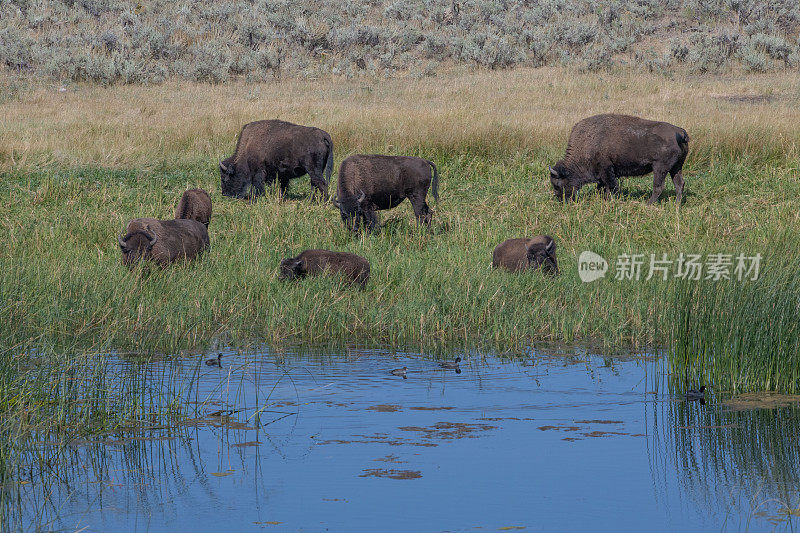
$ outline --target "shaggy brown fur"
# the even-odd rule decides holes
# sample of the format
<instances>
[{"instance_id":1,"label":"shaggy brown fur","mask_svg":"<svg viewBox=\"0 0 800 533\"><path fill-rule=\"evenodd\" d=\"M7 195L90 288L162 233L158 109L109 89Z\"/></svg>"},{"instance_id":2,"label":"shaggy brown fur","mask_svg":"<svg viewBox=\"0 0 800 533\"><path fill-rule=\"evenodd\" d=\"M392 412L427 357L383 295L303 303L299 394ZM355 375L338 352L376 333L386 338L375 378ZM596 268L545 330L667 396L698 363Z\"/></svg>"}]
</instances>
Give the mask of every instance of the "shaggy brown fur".
<instances>
[{"instance_id":1,"label":"shaggy brown fur","mask_svg":"<svg viewBox=\"0 0 800 533\"><path fill-rule=\"evenodd\" d=\"M339 274L354 283L359 283L362 287L367 283L370 273L370 264L364 257L349 253L315 249L302 251L298 256L283 259L280 264L280 280L300 279L308 275L314 276L322 273Z\"/></svg>"},{"instance_id":2,"label":"shaggy brown fur","mask_svg":"<svg viewBox=\"0 0 800 533\"><path fill-rule=\"evenodd\" d=\"M234 155L220 162L222 195L243 198L254 197L265 193L265 186L279 179L281 195L285 192L290 180L308 174L315 192L319 191L323 199L328 198L328 183L333 169L333 144L329 134L319 128L302 126L279 120L264 120L246 124L240 133Z\"/></svg>"},{"instance_id":3,"label":"shaggy brown fur","mask_svg":"<svg viewBox=\"0 0 800 533\"><path fill-rule=\"evenodd\" d=\"M175 219L186 219L195 220L202 223L208 228L212 212L212 203L209 193L202 189L190 189L184 192L175 210Z\"/></svg>"},{"instance_id":4,"label":"shaggy brown fur","mask_svg":"<svg viewBox=\"0 0 800 533\"><path fill-rule=\"evenodd\" d=\"M151 261L161 266L165 266L173 262L181 260L192 260L203 252L209 245L209 238L207 228L201 223L194 220L181 219L177 220L159 220L151 218L138 218L130 221L127 226L125 235L118 238L119 245L122 253L122 263L132 269L138 261L143 260Z\"/></svg>"},{"instance_id":5,"label":"shaggy brown fur","mask_svg":"<svg viewBox=\"0 0 800 533\"><path fill-rule=\"evenodd\" d=\"M407 198L412 204L417 221L429 225L433 214L425 200L430 187L434 199L438 200L438 172L434 163L428 160L416 157L376 155L351 155L342 162L339 171L336 202L343 220L352 230L356 231L361 220L370 232L378 227L376 211L394 208Z\"/></svg>"},{"instance_id":6,"label":"shaggy brown fur","mask_svg":"<svg viewBox=\"0 0 800 533\"><path fill-rule=\"evenodd\" d=\"M564 158L550 169L550 179L557 199L573 199L580 188L587 183L597 183L598 188L610 194L616 194L619 189L618 178L626 176L639 176L654 172L654 188L648 204L656 203L663 191L665 178L669 171L676 189L676 201L681 202L684 182L682 175L682 167L688 152L689 137L684 129L667 123L648 120L626 115L606 114L593 116L578 122L572 129Z\"/></svg>"},{"instance_id":7,"label":"shaggy brown fur","mask_svg":"<svg viewBox=\"0 0 800 533\"><path fill-rule=\"evenodd\" d=\"M496 246L493 253L493 260L492 264L494 268L504 268L512 272L519 272L524 270L541 268L543 272L550 274L559 274L555 252L556 246L553 238L544 234L531 238L521 238L509 239Z\"/></svg>"}]
</instances>

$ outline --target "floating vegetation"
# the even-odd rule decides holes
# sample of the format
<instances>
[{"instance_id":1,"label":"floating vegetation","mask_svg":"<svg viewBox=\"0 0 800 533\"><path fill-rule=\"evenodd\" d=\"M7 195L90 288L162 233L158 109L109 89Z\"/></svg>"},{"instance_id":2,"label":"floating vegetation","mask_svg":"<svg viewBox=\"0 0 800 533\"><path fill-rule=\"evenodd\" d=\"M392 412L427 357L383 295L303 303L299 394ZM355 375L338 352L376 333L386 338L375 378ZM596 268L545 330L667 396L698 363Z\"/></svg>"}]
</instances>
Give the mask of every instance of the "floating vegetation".
<instances>
[{"instance_id":1,"label":"floating vegetation","mask_svg":"<svg viewBox=\"0 0 800 533\"><path fill-rule=\"evenodd\" d=\"M422 473L419 471L406 470L388 469L365 469L363 474L358 477L377 477L401 480L418 479L422 477Z\"/></svg>"},{"instance_id":2,"label":"floating vegetation","mask_svg":"<svg viewBox=\"0 0 800 533\"><path fill-rule=\"evenodd\" d=\"M761 409L776 409L784 407L800 407L800 395L789 395L771 392L764 392L760 393L749 393L739 394L722 401L723 406L735 411Z\"/></svg>"}]
</instances>

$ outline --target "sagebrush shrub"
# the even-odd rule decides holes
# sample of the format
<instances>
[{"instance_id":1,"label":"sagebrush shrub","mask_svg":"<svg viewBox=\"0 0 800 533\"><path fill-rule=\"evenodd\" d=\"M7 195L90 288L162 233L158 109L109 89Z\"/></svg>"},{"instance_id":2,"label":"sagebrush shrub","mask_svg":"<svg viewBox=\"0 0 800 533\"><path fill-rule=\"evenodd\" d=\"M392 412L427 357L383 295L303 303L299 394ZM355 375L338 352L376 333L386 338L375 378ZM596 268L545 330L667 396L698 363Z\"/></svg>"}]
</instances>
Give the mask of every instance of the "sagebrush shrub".
<instances>
[{"instance_id":1,"label":"sagebrush shrub","mask_svg":"<svg viewBox=\"0 0 800 533\"><path fill-rule=\"evenodd\" d=\"M792 52L792 47L786 40L779 36L773 35L767 35L762 33L758 33L750 37L749 42L751 47L767 53L771 58L779 60L786 61Z\"/></svg>"},{"instance_id":2,"label":"sagebrush shrub","mask_svg":"<svg viewBox=\"0 0 800 533\"><path fill-rule=\"evenodd\" d=\"M525 65L569 65L594 71L630 61L649 70L666 72L682 64L697 72L717 72L730 68L757 70L800 66L800 2L793 0L608 0L599 3L576 0L274 0L227 0L216 2L153 0L134 2L126 0L0 0L0 68L9 72L102 83L159 83L171 76L214 83L238 77L259 81L279 76L313 77L336 71L342 76L370 75L389 76L404 71L416 76L430 76L440 64L456 62L493 69ZM655 41L662 44L651 51Z\"/></svg>"}]
</instances>

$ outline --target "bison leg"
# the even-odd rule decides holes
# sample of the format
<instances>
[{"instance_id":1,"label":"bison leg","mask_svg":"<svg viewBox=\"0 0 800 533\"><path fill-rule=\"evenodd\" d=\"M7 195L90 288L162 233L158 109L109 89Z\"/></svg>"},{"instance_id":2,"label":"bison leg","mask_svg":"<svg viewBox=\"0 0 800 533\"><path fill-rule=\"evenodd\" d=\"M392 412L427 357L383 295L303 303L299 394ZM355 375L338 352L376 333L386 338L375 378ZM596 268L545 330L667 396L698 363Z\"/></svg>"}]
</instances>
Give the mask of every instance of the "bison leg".
<instances>
[{"instance_id":1,"label":"bison leg","mask_svg":"<svg viewBox=\"0 0 800 533\"><path fill-rule=\"evenodd\" d=\"M281 199L283 199L288 188L289 183L293 175L291 172L278 172L279 188L279 194Z\"/></svg>"},{"instance_id":2,"label":"bison leg","mask_svg":"<svg viewBox=\"0 0 800 533\"><path fill-rule=\"evenodd\" d=\"M603 190L604 196L608 198L617 196L619 192L619 184L614 172L613 168L608 168L601 174L598 186L599 189Z\"/></svg>"},{"instance_id":3,"label":"bison leg","mask_svg":"<svg viewBox=\"0 0 800 533\"><path fill-rule=\"evenodd\" d=\"M680 204L682 200L682 195L683 191L684 181L682 174L682 166L675 166L670 172L676 191L676 203Z\"/></svg>"},{"instance_id":4,"label":"bison leg","mask_svg":"<svg viewBox=\"0 0 800 533\"><path fill-rule=\"evenodd\" d=\"M612 173L609 178L608 182L606 186L608 190L611 195L616 196L619 194L619 183L615 176Z\"/></svg>"},{"instance_id":5,"label":"bison leg","mask_svg":"<svg viewBox=\"0 0 800 533\"><path fill-rule=\"evenodd\" d=\"M606 183L602 180L597 183L597 191L602 197L604 199L608 200L614 198Z\"/></svg>"},{"instance_id":6,"label":"bison leg","mask_svg":"<svg viewBox=\"0 0 800 533\"><path fill-rule=\"evenodd\" d=\"M408 198L412 205L414 210L414 213L418 223L423 223L430 227L433 214L426 202L424 196L413 194L408 196Z\"/></svg>"},{"instance_id":7,"label":"bison leg","mask_svg":"<svg viewBox=\"0 0 800 533\"><path fill-rule=\"evenodd\" d=\"M597 190L604 200L611 200L614 196L608 187L601 182L597 184Z\"/></svg>"},{"instance_id":8,"label":"bison leg","mask_svg":"<svg viewBox=\"0 0 800 533\"><path fill-rule=\"evenodd\" d=\"M319 192L322 200L325 203L328 199L328 186L321 173L315 172L309 172L311 184L314 189L312 193L312 200L316 197L316 193Z\"/></svg>"},{"instance_id":9,"label":"bison leg","mask_svg":"<svg viewBox=\"0 0 800 533\"><path fill-rule=\"evenodd\" d=\"M647 203L649 205L656 203L659 199L662 193L664 188L664 184L667 172L664 168L656 167L653 172L654 174L654 180L653 191L651 196Z\"/></svg>"},{"instance_id":10,"label":"bison leg","mask_svg":"<svg viewBox=\"0 0 800 533\"><path fill-rule=\"evenodd\" d=\"M377 215L376 210L371 206L366 207L368 208L362 210L362 215L364 222L367 231L371 233L375 231L379 228L379 224Z\"/></svg>"},{"instance_id":11,"label":"bison leg","mask_svg":"<svg viewBox=\"0 0 800 533\"><path fill-rule=\"evenodd\" d=\"M254 174L251 182L254 193L250 195L253 197L259 196L264 194L265 190L265 183L267 175L266 171L262 169L258 171Z\"/></svg>"}]
</instances>

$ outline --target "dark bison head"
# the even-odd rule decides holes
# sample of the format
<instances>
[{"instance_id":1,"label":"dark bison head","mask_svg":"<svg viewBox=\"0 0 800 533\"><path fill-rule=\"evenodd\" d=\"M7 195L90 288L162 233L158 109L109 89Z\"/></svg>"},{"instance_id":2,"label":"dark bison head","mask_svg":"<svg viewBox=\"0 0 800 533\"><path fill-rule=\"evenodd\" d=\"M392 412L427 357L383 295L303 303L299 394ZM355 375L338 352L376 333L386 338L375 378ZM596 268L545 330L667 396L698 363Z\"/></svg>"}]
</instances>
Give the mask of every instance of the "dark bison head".
<instances>
[{"instance_id":1,"label":"dark bison head","mask_svg":"<svg viewBox=\"0 0 800 533\"><path fill-rule=\"evenodd\" d=\"M555 275L559 273L555 252L556 246L554 239L545 235L545 241L533 243L527 246L527 257L530 268L540 268L545 273L551 274Z\"/></svg>"},{"instance_id":2,"label":"dark bison head","mask_svg":"<svg viewBox=\"0 0 800 533\"><path fill-rule=\"evenodd\" d=\"M221 191L224 196L239 198L245 198L249 197L251 186L251 182L244 169L239 164L238 167L233 162L231 157L219 163L221 179Z\"/></svg>"},{"instance_id":3,"label":"dark bison head","mask_svg":"<svg viewBox=\"0 0 800 533\"><path fill-rule=\"evenodd\" d=\"M367 196L364 191L360 191L361 194L356 199L349 195L345 199L340 200L337 195L333 195L333 205L339 208L339 212L345 224L351 229L355 230L360 220L364 213L363 205L366 200Z\"/></svg>"},{"instance_id":4,"label":"dark bison head","mask_svg":"<svg viewBox=\"0 0 800 533\"><path fill-rule=\"evenodd\" d=\"M286 258L281 261L279 279L282 280L292 280L304 277L306 273L301 260L297 258Z\"/></svg>"},{"instance_id":5,"label":"dark bison head","mask_svg":"<svg viewBox=\"0 0 800 533\"><path fill-rule=\"evenodd\" d=\"M137 262L151 254L152 250L158 239L156 235L145 228L145 230L132 233L118 238L118 242L122 253L122 263L129 268L133 268Z\"/></svg>"},{"instance_id":6,"label":"dark bison head","mask_svg":"<svg viewBox=\"0 0 800 533\"><path fill-rule=\"evenodd\" d=\"M340 215L345 224L352 229L355 229L360 219L363 215L363 205L366 199L366 196L364 192L360 190L360 194L356 199L349 195L346 199L341 200L335 195L333 199L333 203L340 211Z\"/></svg>"},{"instance_id":7,"label":"dark bison head","mask_svg":"<svg viewBox=\"0 0 800 533\"><path fill-rule=\"evenodd\" d=\"M564 201L574 199L577 189L573 184L574 180L570 169L559 161L555 166L549 168L551 185L552 185L556 199Z\"/></svg>"}]
</instances>

